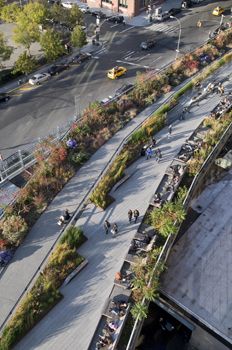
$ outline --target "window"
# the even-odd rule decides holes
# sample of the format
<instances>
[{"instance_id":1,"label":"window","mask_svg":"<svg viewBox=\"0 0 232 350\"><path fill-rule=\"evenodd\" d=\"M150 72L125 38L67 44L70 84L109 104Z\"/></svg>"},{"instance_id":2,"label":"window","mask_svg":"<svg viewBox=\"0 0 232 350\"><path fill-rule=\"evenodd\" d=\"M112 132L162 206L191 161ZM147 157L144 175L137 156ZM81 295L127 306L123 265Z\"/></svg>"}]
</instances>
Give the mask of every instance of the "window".
<instances>
[{"instance_id":1,"label":"window","mask_svg":"<svg viewBox=\"0 0 232 350\"><path fill-rule=\"evenodd\" d=\"M101 1L107 3L112 4L112 0L103 0Z\"/></svg>"},{"instance_id":2,"label":"window","mask_svg":"<svg viewBox=\"0 0 232 350\"><path fill-rule=\"evenodd\" d=\"M127 0L119 0L119 6L122 7L128 8Z\"/></svg>"}]
</instances>

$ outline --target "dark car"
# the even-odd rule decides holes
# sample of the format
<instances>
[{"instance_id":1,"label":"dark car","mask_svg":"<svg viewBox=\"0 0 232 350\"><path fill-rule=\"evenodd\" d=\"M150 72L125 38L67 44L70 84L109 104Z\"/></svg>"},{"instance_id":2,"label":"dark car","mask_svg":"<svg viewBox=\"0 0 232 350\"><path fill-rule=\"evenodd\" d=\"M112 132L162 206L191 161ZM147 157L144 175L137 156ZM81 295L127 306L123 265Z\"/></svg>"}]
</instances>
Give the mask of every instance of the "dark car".
<instances>
[{"instance_id":1,"label":"dark car","mask_svg":"<svg viewBox=\"0 0 232 350\"><path fill-rule=\"evenodd\" d=\"M181 12L181 8L173 8L168 11L168 12L170 16L175 16Z\"/></svg>"},{"instance_id":2,"label":"dark car","mask_svg":"<svg viewBox=\"0 0 232 350\"><path fill-rule=\"evenodd\" d=\"M55 65L51 66L48 70L48 72L51 76L56 75L57 75L68 68L68 65L64 64L66 65Z\"/></svg>"},{"instance_id":3,"label":"dark car","mask_svg":"<svg viewBox=\"0 0 232 350\"><path fill-rule=\"evenodd\" d=\"M108 18L108 21L111 22L119 24L119 23L123 23L124 21L124 17L122 16L115 16Z\"/></svg>"},{"instance_id":4,"label":"dark car","mask_svg":"<svg viewBox=\"0 0 232 350\"><path fill-rule=\"evenodd\" d=\"M115 91L115 96L117 96L121 95L126 92L132 89L133 85L134 84L123 84L120 88Z\"/></svg>"},{"instance_id":5,"label":"dark car","mask_svg":"<svg viewBox=\"0 0 232 350\"><path fill-rule=\"evenodd\" d=\"M0 93L0 102L7 102L10 98L10 96L5 93Z\"/></svg>"},{"instance_id":6,"label":"dark car","mask_svg":"<svg viewBox=\"0 0 232 350\"><path fill-rule=\"evenodd\" d=\"M70 63L74 64L77 63L81 63L86 61L90 59L91 58L91 54L89 53L82 53L78 54L72 58Z\"/></svg>"},{"instance_id":7,"label":"dark car","mask_svg":"<svg viewBox=\"0 0 232 350\"><path fill-rule=\"evenodd\" d=\"M95 10L93 11L91 11L91 15L95 17L101 18L102 19L106 19L107 18L106 14L101 11Z\"/></svg>"},{"instance_id":8,"label":"dark car","mask_svg":"<svg viewBox=\"0 0 232 350\"><path fill-rule=\"evenodd\" d=\"M153 48L155 46L156 42L153 40L149 40L145 41L140 44L140 48L143 50L147 50Z\"/></svg>"}]
</instances>

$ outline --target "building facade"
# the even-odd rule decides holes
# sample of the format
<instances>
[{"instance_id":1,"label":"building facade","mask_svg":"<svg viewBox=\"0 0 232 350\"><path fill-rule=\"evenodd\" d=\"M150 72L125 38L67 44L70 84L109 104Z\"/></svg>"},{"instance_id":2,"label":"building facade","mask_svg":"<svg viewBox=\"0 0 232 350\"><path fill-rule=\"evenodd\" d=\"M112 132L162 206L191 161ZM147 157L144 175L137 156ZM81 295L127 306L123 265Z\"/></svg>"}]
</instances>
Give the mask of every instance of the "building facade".
<instances>
[{"instance_id":1,"label":"building facade","mask_svg":"<svg viewBox=\"0 0 232 350\"><path fill-rule=\"evenodd\" d=\"M119 13L127 16L132 17L137 15L143 11L147 10L149 5L157 6L158 5L164 2L164 0L158 0L154 1L148 0L87 0L88 6L91 8L97 7L98 8L105 8L116 13Z\"/></svg>"}]
</instances>

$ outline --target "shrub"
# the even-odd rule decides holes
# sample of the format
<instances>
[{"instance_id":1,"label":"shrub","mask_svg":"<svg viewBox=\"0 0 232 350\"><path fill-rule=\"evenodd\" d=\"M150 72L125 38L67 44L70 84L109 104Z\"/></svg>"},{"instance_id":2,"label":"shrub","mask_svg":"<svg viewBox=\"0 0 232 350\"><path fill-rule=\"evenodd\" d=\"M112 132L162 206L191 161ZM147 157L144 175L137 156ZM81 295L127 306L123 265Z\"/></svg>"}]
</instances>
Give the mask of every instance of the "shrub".
<instances>
[{"instance_id":1,"label":"shrub","mask_svg":"<svg viewBox=\"0 0 232 350\"><path fill-rule=\"evenodd\" d=\"M18 245L20 243L27 231L28 227L24 219L19 216L15 215L13 215L8 217L1 220L0 225L2 232L3 237L9 241L12 244Z\"/></svg>"},{"instance_id":2,"label":"shrub","mask_svg":"<svg viewBox=\"0 0 232 350\"><path fill-rule=\"evenodd\" d=\"M83 230L79 227L70 226L66 231L65 234L61 237L60 242L61 244L66 243L72 248L76 248L76 249L80 247L82 243L83 243L86 241L86 237L84 235Z\"/></svg>"},{"instance_id":3,"label":"shrub","mask_svg":"<svg viewBox=\"0 0 232 350\"><path fill-rule=\"evenodd\" d=\"M166 238L168 235L177 233L178 229L177 227L184 219L186 215L182 204L179 200L175 202L168 202L164 204L162 208L157 208L152 211L150 215L152 224L157 231Z\"/></svg>"}]
</instances>

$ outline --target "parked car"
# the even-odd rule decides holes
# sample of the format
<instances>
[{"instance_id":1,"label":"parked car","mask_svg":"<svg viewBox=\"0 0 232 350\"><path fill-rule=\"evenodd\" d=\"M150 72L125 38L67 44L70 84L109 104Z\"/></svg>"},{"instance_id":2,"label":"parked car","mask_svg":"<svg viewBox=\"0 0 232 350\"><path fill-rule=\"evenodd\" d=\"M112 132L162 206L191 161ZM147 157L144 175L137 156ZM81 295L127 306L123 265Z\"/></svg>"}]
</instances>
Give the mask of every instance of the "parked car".
<instances>
[{"instance_id":1,"label":"parked car","mask_svg":"<svg viewBox=\"0 0 232 350\"><path fill-rule=\"evenodd\" d=\"M85 14L85 13L89 13L90 11L89 10L89 6L88 6L84 4L82 5L83 4L79 5L78 6L81 12Z\"/></svg>"},{"instance_id":2,"label":"parked car","mask_svg":"<svg viewBox=\"0 0 232 350\"><path fill-rule=\"evenodd\" d=\"M74 3L68 2L62 2L61 5L66 8L71 9L73 7Z\"/></svg>"},{"instance_id":3,"label":"parked car","mask_svg":"<svg viewBox=\"0 0 232 350\"><path fill-rule=\"evenodd\" d=\"M122 16L112 16L114 17L109 17L108 20L110 22L117 23L117 24L125 22L124 21L124 17Z\"/></svg>"},{"instance_id":4,"label":"parked car","mask_svg":"<svg viewBox=\"0 0 232 350\"><path fill-rule=\"evenodd\" d=\"M181 8L173 8L168 11L170 16L175 16L181 12Z\"/></svg>"},{"instance_id":5,"label":"parked car","mask_svg":"<svg viewBox=\"0 0 232 350\"><path fill-rule=\"evenodd\" d=\"M132 89L133 85L134 84L123 84L120 88L115 91L115 96L118 96L123 94L123 93L128 91Z\"/></svg>"},{"instance_id":6,"label":"parked car","mask_svg":"<svg viewBox=\"0 0 232 350\"><path fill-rule=\"evenodd\" d=\"M101 11L95 10L91 11L90 10L91 15L95 17L98 17L102 19L106 19L107 17L107 15Z\"/></svg>"},{"instance_id":7,"label":"parked car","mask_svg":"<svg viewBox=\"0 0 232 350\"><path fill-rule=\"evenodd\" d=\"M166 11L162 12L158 14L155 16L155 20L160 21L164 21L169 19L170 17L169 11Z\"/></svg>"},{"instance_id":8,"label":"parked car","mask_svg":"<svg viewBox=\"0 0 232 350\"><path fill-rule=\"evenodd\" d=\"M73 57L70 62L71 64L80 63L81 63L90 59L91 58L91 54L90 53L86 53L82 52L84 53L80 53Z\"/></svg>"},{"instance_id":9,"label":"parked car","mask_svg":"<svg viewBox=\"0 0 232 350\"><path fill-rule=\"evenodd\" d=\"M213 9L212 14L215 16L219 16L223 14L225 10L223 10L225 9L219 6L217 6L217 7Z\"/></svg>"},{"instance_id":10,"label":"parked car","mask_svg":"<svg viewBox=\"0 0 232 350\"><path fill-rule=\"evenodd\" d=\"M140 47L142 50L146 50L150 49L154 47L156 43L154 40L146 40L148 41L141 42Z\"/></svg>"},{"instance_id":11,"label":"parked car","mask_svg":"<svg viewBox=\"0 0 232 350\"><path fill-rule=\"evenodd\" d=\"M188 8L192 7L193 4L191 0L186 0L182 1L181 7L184 8Z\"/></svg>"},{"instance_id":12,"label":"parked car","mask_svg":"<svg viewBox=\"0 0 232 350\"><path fill-rule=\"evenodd\" d=\"M38 73L40 74L36 74L31 78L29 80L29 84L34 85L38 85L43 82L49 79L50 79L51 75L48 73Z\"/></svg>"},{"instance_id":13,"label":"parked car","mask_svg":"<svg viewBox=\"0 0 232 350\"><path fill-rule=\"evenodd\" d=\"M0 102L7 102L10 98L10 96L8 94L4 93L0 93Z\"/></svg>"},{"instance_id":14,"label":"parked car","mask_svg":"<svg viewBox=\"0 0 232 350\"><path fill-rule=\"evenodd\" d=\"M68 68L68 65L66 64L62 64L64 65L52 65L48 70L48 72L51 76L56 75L60 73Z\"/></svg>"},{"instance_id":15,"label":"parked car","mask_svg":"<svg viewBox=\"0 0 232 350\"><path fill-rule=\"evenodd\" d=\"M119 67L117 66L108 71L107 76L109 78L114 80L123 75L126 74L127 70L125 67Z\"/></svg>"}]
</instances>

